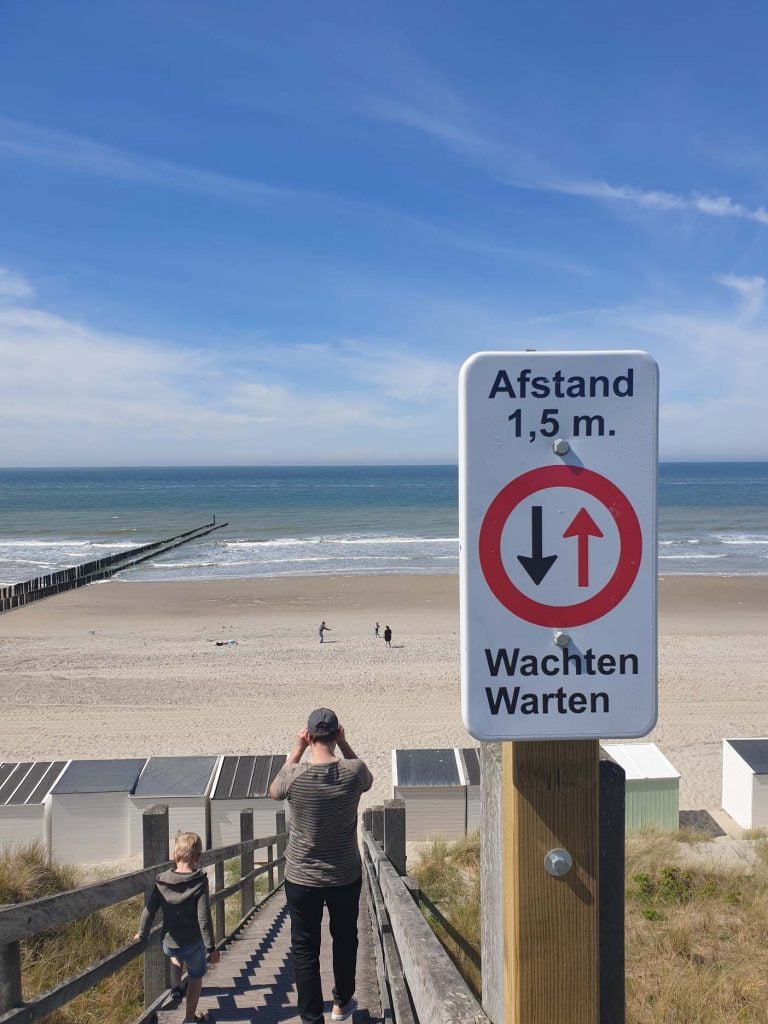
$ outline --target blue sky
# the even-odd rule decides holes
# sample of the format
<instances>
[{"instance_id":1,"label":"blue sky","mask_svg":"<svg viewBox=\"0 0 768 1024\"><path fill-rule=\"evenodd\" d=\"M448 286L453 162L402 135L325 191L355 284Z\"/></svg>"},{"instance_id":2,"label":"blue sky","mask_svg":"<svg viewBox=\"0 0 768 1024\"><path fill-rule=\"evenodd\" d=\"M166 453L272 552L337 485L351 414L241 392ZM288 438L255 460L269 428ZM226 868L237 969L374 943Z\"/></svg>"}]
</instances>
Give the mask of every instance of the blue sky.
<instances>
[{"instance_id":1,"label":"blue sky","mask_svg":"<svg viewBox=\"0 0 768 1024\"><path fill-rule=\"evenodd\" d=\"M765 56L768 10L763 3L453 3L142 2L40 1L0 5L0 465L80 465L445 462L456 460L456 379L459 365L473 352L491 349L643 348L655 355L662 373L660 454L667 459L766 459L768 152Z\"/></svg>"}]
</instances>

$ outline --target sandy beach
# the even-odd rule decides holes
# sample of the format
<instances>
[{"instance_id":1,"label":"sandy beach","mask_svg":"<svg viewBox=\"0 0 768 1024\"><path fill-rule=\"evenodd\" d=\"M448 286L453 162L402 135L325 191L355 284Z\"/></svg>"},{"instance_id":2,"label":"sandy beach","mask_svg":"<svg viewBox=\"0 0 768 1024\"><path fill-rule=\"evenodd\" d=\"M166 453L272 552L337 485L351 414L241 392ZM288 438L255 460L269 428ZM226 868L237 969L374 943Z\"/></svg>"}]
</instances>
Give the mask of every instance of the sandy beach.
<instances>
[{"instance_id":1,"label":"sandy beach","mask_svg":"<svg viewBox=\"0 0 768 1024\"><path fill-rule=\"evenodd\" d=\"M200 753L263 753L287 750L310 709L321 704L335 707L356 751L369 762L377 778L370 801L391 797L391 747L471 745L460 716L458 645L458 577L404 575L191 583L102 583L0 616L2 724L0 728L0 760ZM719 809L722 737L768 735L768 634L768 577L662 577L660 580L660 703L658 724L651 736L681 773L681 808ZM394 629L392 650L373 637L375 620ZM324 645L318 644L317 625L324 618L331 628ZM217 647L215 641L232 639L239 643Z\"/></svg>"}]
</instances>

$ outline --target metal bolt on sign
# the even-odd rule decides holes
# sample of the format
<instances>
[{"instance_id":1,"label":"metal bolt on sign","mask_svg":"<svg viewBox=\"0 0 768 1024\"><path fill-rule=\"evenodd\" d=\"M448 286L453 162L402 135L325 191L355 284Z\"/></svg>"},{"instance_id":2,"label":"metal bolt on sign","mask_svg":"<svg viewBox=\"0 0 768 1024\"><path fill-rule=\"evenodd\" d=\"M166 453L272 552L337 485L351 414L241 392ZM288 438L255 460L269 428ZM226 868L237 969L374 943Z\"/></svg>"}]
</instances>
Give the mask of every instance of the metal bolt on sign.
<instances>
[{"instance_id":1,"label":"metal bolt on sign","mask_svg":"<svg viewBox=\"0 0 768 1024\"><path fill-rule=\"evenodd\" d=\"M552 446L554 453L561 456L567 454L570 450L570 445L566 440L559 438L554 441Z\"/></svg>"},{"instance_id":2,"label":"metal bolt on sign","mask_svg":"<svg viewBox=\"0 0 768 1024\"><path fill-rule=\"evenodd\" d=\"M561 631L557 631L554 633L553 640L554 644L562 648L567 647L571 641L571 637L567 632Z\"/></svg>"},{"instance_id":3,"label":"metal bolt on sign","mask_svg":"<svg viewBox=\"0 0 768 1024\"><path fill-rule=\"evenodd\" d=\"M573 863L572 857L567 850L561 848L557 848L549 851L545 856L544 861L545 870L554 877L564 877L571 870Z\"/></svg>"}]
</instances>

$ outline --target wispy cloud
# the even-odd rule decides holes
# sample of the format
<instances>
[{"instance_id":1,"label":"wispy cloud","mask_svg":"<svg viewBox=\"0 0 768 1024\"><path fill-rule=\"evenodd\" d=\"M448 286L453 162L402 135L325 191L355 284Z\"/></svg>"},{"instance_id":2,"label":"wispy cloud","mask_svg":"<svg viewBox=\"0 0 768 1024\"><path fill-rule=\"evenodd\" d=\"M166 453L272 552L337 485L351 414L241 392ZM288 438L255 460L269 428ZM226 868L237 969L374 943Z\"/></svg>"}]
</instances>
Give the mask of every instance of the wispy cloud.
<instances>
[{"instance_id":1,"label":"wispy cloud","mask_svg":"<svg viewBox=\"0 0 768 1024\"><path fill-rule=\"evenodd\" d=\"M469 251L530 262L577 274L590 273L588 268L547 253L497 244L464 229L434 224L425 219L370 203L330 194L274 186L255 180L234 177L133 153L82 137L29 125L0 116L0 153L72 172L208 196L241 203L257 203L298 198L321 200L326 209L368 218L375 216L391 223L396 220L407 228L444 245ZM0 297L12 286L0 278ZM459 134L454 141L460 148L468 141ZM439 126L436 121L430 127L439 134ZM446 123L446 134L451 132Z\"/></svg>"},{"instance_id":2,"label":"wispy cloud","mask_svg":"<svg viewBox=\"0 0 768 1024\"><path fill-rule=\"evenodd\" d=\"M762 314L765 304L766 296L766 280L762 276L742 277L731 274L715 275L715 281L735 291L742 299L741 322L752 323Z\"/></svg>"},{"instance_id":3,"label":"wispy cloud","mask_svg":"<svg viewBox=\"0 0 768 1024\"><path fill-rule=\"evenodd\" d=\"M465 119L452 121L442 113L421 109L408 103L398 102L387 98L373 96L364 102L363 107L370 116L382 121L401 125L415 130L432 137L461 153L489 156L495 148L491 142L471 127Z\"/></svg>"},{"instance_id":4,"label":"wispy cloud","mask_svg":"<svg viewBox=\"0 0 768 1024\"><path fill-rule=\"evenodd\" d=\"M152 464L371 461L412 460L412 437L428 438L421 450L449 459L453 450L455 373L443 363L398 347L340 341L313 347L300 343L278 346L266 339L242 349L236 341L213 350L182 346L164 338L140 337L102 329L54 314L32 302L32 290L15 287L18 294L0 305L0 428L4 441L2 463L20 465ZM304 368L314 366L318 372L309 375Z\"/></svg>"},{"instance_id":5,"label":"wispy cloud","mask_svg":"<svg viewBox=\"0 0 768 1024\"><path fill-rule=\"evenodd\" d=\"M0 300L5 299L15 300L20 299L27 299L33 297L34 291L29 282L23 277L4 268L0 267Z\"/></svg>"},{"instance_id":6,"label":"wispy cloud","mask_svg":"<svg viewBox=\"0 0 768 1024\"><path fill-rule=\"evenodd\" d=\"M271 201L298 196L299 192L265 183L255 179L232 176L131 152L80 136L36 126L0 116L0 152L65 170L117 180L152 185L183 192L208 195L223 199L244 202Z\"/></svg>"},{"instance_id":7,"label":"wispy cloud","mask_svg":"<svg viewBox=\"0 0 768 1024\"><path fill-rule=\"evenodd\" d=\"M554 181L548 184L540 183L542 190L558 192L601 200L627 202L648 210L665 211L695 211L712 217L745 219L768 226L768 210L763 206L749 207L725 195L678 194L657 190L645 190L628 186L615 186L601 181Z\"/></svg>"},{"instance_id":8,"label":"wispy cloud","mask_svg":"<svg viewBox=\"0 0 768 1024\"><path fill-rule=\"evenodd\" d=\"M605 202L628 203L649 211L664 212L694 212L716 218L735 218L768 226L768 209L762 206L750 206L727 195L692 192L687 194L652 188L613 184L605 181L571 178L534 153L501 141L486 130L477 127L481 117L472 113L447 83L441 82L440 97L449 97L448 110L459 111L452 117L444 107L435 106L428 95L421 105L377 96L358 101L358 109L373 119L398 124L428 137L478 166L490 177L511 187L547 193L570 195Z\"/></svg>"}]
</instances>

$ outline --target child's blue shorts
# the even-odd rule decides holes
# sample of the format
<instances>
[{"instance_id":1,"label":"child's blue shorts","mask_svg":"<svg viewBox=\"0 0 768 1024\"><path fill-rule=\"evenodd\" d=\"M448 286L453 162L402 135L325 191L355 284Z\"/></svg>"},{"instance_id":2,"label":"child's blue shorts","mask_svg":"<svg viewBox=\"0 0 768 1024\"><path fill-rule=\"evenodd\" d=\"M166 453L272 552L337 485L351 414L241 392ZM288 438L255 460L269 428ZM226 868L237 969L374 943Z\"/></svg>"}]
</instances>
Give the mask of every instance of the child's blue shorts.
<instances>
[{"instance_id":1,"label":"child's blue shorts","mask_svg":"<svg viewBox=\"0 0 768 1024\"><path fill-rule=\"evenodd\" d=\"M179 948L173 949L163 944L163 951L169 957L173 957L186 965L188 978L201 978L207 973L207 955L204 943L200 941Z\"/></svg>"}]
</instances>

